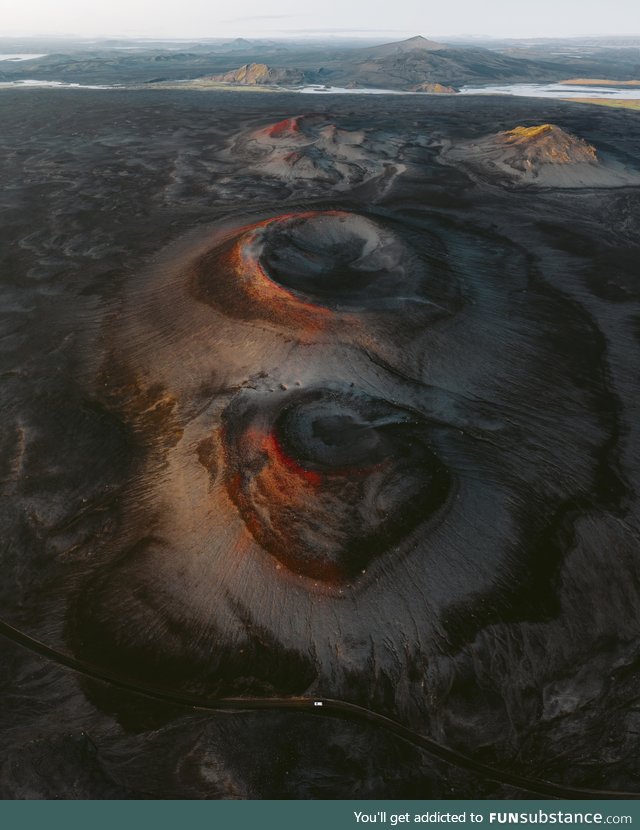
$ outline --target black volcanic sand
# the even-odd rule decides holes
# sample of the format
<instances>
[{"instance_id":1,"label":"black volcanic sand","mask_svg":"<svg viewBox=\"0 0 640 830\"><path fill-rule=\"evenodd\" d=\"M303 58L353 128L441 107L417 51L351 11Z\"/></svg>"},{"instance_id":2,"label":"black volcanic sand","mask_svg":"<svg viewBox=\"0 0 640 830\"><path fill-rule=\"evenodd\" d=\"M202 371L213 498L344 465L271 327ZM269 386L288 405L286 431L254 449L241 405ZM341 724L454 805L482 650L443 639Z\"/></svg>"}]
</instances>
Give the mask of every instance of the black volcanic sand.
<instances>
[{"instance_id":1,"label":"black volcanic sand","mask_svg":"<svg viewBox=\"0 0 640 830\"><path fill-rule=\"evenodd\" d=\"M155 684L171 695L331 698L360 705L499 771L489 777L442 760L372 721L318 711L197 712L79 676L3 638L0 795L5 798L368 798L527 797L533 791L499 782L509 773L569 786L636 792L640 789L637 695L640 667L640 576L638 568L640 191L637 187L509 189L440 157L442 147L525 125L552 123L594 145L601 159L634 172L640 168L640 119L632 113L538 100L496 98L432 99L208 93L2 90L3 128L0 138L3 305L1 351L2 617L56 649L137 684ZM330 180L251 167L241 138L300 114L317 112L345 134L365 130L366 176Z\"/></svg>"}]
</instances>

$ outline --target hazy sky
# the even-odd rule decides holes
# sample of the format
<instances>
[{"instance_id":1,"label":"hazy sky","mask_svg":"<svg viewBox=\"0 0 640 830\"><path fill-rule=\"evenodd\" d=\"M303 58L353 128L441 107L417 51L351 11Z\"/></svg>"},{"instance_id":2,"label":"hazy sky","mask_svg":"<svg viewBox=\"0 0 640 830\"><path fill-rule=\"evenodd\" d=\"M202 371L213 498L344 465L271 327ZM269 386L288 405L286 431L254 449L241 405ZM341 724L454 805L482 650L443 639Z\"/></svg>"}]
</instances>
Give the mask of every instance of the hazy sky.
<instances>
[{"instance_id":1,"label":"hazy sky","mask_svg":"<svg viewBox=\"0 0 640 830\"><path fill-rule=\"evenodd\" d=\"M448 35L541 36L640 34L640 0L491 0L335 0L224 0L80 0L0 0L0 34L46 34L119 35L157 37L179 37L292 36L334 33L400 37L418 34L435 38Z\"/></svg>"}]
</instances>

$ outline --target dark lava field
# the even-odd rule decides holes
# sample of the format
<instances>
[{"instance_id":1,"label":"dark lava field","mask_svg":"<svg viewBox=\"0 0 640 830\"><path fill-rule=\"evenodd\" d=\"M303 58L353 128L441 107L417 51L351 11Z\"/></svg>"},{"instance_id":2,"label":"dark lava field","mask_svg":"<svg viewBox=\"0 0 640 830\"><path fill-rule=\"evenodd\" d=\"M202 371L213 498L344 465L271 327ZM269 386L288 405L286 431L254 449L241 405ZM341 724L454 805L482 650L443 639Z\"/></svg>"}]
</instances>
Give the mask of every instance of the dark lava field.
<instances>
[{"instance_id":1,"label":"dark lava field","mask_svg":"<svg viewBox=\"0 0 640 830\"><path fill-rule=\"evenodd\" d=\"M640 513L640 115L609 108L525 98L334 95L176 91L4 89L0 91L0 292L0 557L1 798L129 799L496 798L640 793Z\"/></svg>"}]
</instances>

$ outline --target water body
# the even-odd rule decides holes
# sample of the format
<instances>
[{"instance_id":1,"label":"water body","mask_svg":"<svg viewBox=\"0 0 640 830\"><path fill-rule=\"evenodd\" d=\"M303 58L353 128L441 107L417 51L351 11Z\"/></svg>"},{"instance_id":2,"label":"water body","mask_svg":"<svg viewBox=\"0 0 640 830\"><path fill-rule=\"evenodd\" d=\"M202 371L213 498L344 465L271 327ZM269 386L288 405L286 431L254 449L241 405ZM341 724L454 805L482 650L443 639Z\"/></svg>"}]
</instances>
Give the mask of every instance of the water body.
<instances>
[{"instance_id":1,"label":"water body","mask_svg":"<svg viewBox=\"0 0 640 830\"><path fill-rule=\"evenodd\" d=\"M10 53L4 54L0 53L0 61L19 62L26 61L38 58L45 57L47 53Z\"/></svg>"},{"instance_id":2,"label":"water body","mask_svg":"<svg viewBox=\"0 0 640 830\"><path fill-rule=\"evenodd\" d=\"M474 86L466 86L461 88L458 94L467 95L489 94L493 95L499 94L528 97L559 98L587 98L602 97L624 99L633 99L640 98L640 87L623 87L561 84L557 83L543 84L522 84ZM305 94L373 94L414 95L424 95L427 93L373 88L355 88L327 87L319 85L310 85L297 91Z\"/></svg>"},{"instance_id":3,"label":"water body","mask_svg":"<svg viewBox=\"0 0 640 830\"><path fill-rule=\"evenodd\" d=\"M486 86L466 86L461 88L459 94L465 95L496 94L531 97L554 98L594 98L635 99L640 98L640 87L618 87L612 86L578 85L553 83L551 84L517 84Z\"/></svg>"},{"instance_id":4,"label":"water body","mask_svg":"<svg viewBox=\"0 0 640 830\"><path fill-rule=\"evenodd\" d=\"M53 88L58 89L73 88L90 89L94 90L101 89L113 89L118 87L110 85L87 85L76 83L70 83L57 81L24 79L26 80L21 80L5 82L0 82L0 89L7 88Z\"/></svg>"},{"instance_id":5,"label":"water body","mask_svg":"<svg viewBox=\"0 0 640 830\"><path fill-rule=\"evenodd\" d=\"M634 99L640 98L640 87L626 87L556 84L510 84L506 85L469 86L460 88L458 95L502 95L558 99L571 98L591 98ZM310 85L296 90L286 89L303 94L400 95L424 96L428 93L376 88L356 88L328 87L320 85ZM49 80L22 79L13 81L0 82L0 88L48 88L63 89L67 88L80 89L112 89L125 88L121 85L96 84L92 85ZM0 60L15 59L0 55ZM41 57L34 55L30 57Z\"/></svg>"},{"instance_id":6,"label":"water body","mask_svg":"<svg viewBox=\"0 0 640 830\"><path fill-rule=\"evenodd\" d=\"M425 93L415 93L397 90L374 88L354 88L328 87L320 85L312 85L299 89L298 92L305 94L384 94L403 95L418 94L422 95Z\"/></svg>"}]
</instances>

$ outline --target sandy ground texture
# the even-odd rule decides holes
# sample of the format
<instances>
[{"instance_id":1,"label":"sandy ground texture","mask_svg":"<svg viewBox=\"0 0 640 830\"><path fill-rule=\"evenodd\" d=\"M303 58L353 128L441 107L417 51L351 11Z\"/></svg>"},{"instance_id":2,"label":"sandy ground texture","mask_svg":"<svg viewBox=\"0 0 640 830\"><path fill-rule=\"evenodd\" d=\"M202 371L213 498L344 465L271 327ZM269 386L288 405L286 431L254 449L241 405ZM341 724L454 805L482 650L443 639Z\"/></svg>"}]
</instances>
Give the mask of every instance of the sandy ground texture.
<instances>
[{"instance_id":1,"label":"sandy ground texture","mask_svg":"<svg viewBox=\"0 0 640 830\"><path fill-rule=\"evenodd\" d=\"M633 793L640 791L637 691L640 667L639 478L640 123L635 113L563 102L497 98L322 97L162 91L9 90L0 93L1 255L1 618L57 652L1 637L0 794L5 798L361 798L529 797L548 786ZM256 710L206 708L219 697L240 697ZM68 670L67 657L83 661L84 674Z\"/></svg>"}]
</instances>

